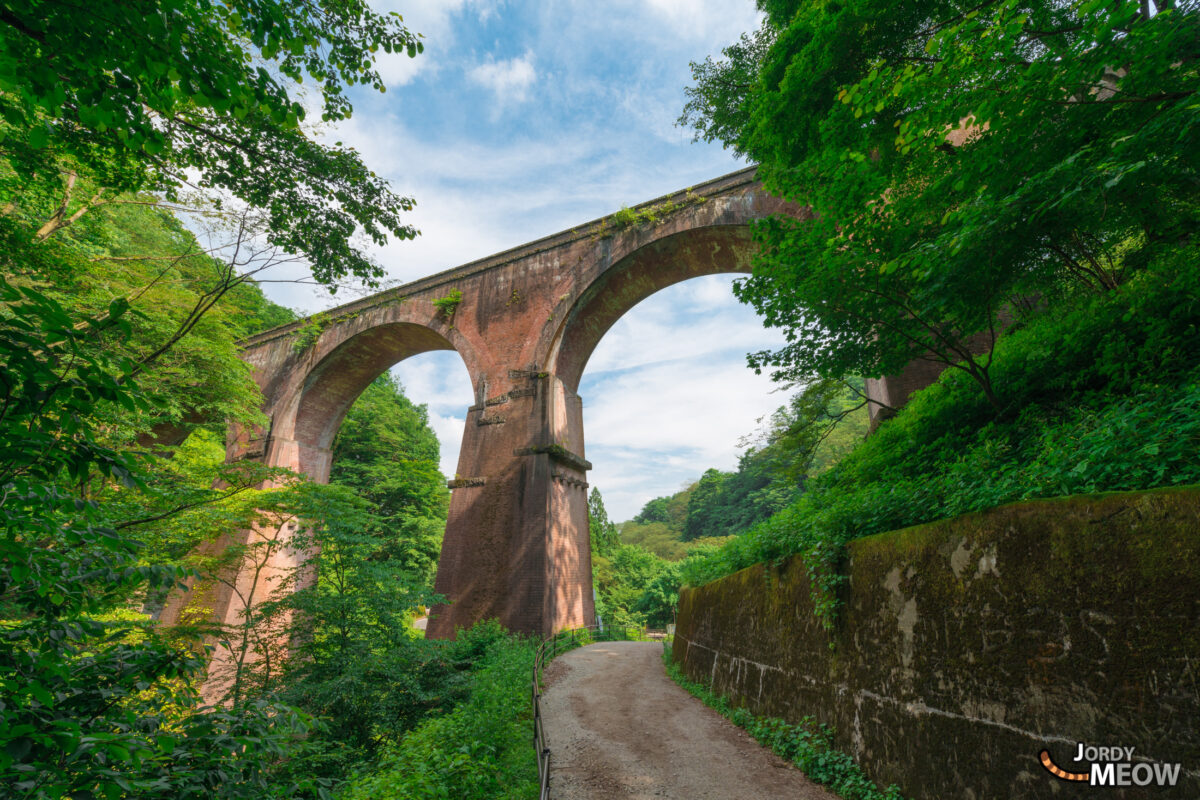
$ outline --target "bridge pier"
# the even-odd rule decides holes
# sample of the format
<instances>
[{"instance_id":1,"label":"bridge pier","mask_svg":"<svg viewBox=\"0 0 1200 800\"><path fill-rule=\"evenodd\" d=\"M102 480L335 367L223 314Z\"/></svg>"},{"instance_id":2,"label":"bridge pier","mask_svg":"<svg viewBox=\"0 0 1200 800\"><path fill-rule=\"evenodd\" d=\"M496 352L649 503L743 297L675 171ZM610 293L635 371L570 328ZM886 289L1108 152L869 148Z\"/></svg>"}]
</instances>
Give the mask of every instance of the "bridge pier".
<instances>
[{"instance_id":1,"label":"bridge pier","mask_svg":"<svg viewBox=\"0 0 1200 800\"><path fill-rule=\"evenodd\" d=\"M512 387L469 408L457 475L449 484L453 491L434 591L453 601L433 608L427 635L434 638L451 638L458 627L467 627L482 619L496 618L510 630L541 635L594 622L588 525L586 472L591 466L583 457L582 403L555 375L533 369L509 371L483 383L484 387L497 385Z\"/></svg>"}]
</instances>

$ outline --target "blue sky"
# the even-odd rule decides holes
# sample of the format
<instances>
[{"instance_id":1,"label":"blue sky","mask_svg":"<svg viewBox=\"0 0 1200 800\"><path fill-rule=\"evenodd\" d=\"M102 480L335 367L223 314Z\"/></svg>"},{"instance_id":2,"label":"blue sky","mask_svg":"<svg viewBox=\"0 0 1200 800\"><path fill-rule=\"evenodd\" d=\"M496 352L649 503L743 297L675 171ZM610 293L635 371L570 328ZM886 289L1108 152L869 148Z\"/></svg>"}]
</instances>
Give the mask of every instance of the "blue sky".
<instances>
[{"instance_id":1,"label":"blue sky","mask_svg":"<svg viewBox=\"0 0 1200 800\"><path fill-rule=\"evenodd\" d=\"M718 146L692 142L692 132L675 127L690 78L688 63L714 53L757 25L758 15L750 0L614 0L604 3L557 0L518 3L499 0L375 0L376 9L400 11L408 28L425 35L425 52L414 59L394 54L380 62L388 93L355 92L355 117L320 134L356 147L368 165L419 204L410 219L423 235L373 251L393 280L405 282L479 258L746 166ZM738 440L785 400L768 381L745 367L745 353L782 342L731 296L732 276L711 276L676 285L644 301L618 322L596 349L581 384L591 485L599 487L614 520L631 518L649 498L676 491L711 466L730 470L736 465ZM453 353L414 357L394 368L412 400L427 404L443 450L443 472L454 474L463 420L473 397L465 368ZM272 298L307 313L331 307L349 299L290 284L267 284Z\"/></svg>"}]
</instances>

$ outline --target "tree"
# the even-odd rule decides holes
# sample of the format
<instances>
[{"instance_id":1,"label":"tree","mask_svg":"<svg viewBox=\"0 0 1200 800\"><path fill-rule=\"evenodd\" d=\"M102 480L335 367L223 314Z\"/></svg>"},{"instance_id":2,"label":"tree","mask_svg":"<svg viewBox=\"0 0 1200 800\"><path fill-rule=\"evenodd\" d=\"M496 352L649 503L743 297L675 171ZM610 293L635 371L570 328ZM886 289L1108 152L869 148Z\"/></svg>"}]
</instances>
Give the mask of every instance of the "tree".
<instances>
[{"instance_id":1,"label":"tree","mask_svg":"<svg viewBox=\"0 0 1200 800\"><path fill-rule=\"evenodd\" d=\"M620 528L621 543L639 547L653 553L659 557L671 561L679 560L687 556L688 544L683 541L680 532L672 530L662 522L645 522L629 521L622 524Z\"/></svg>"},{"instance_id":2,"label":"tree","mask_svg":"<svg viewBox=\"0 0 1200 800\"><path fill-rule=\"evenodd\" d=\"M677 537L681 537L687 522L687 509L691 491L696 487L694 483L685 486L678 492L667 497L654 498L647 502L643 508L633 520L639 523L648 523L659 522L664 524L675 533Z\"/></svg>"},{"instance_id":3,"label":"tree","mask_svg":"<svg viewBox=\"0 0 1200 800\"><path fill-rule=\"evenodd\" d=\"M761 461L778 483L802 489L810 477L829 468L866 436L868 424L866 402L863 392L863 383L860 379L847 382L822 380L812 382L793 395L786 406L780 407L770 418L762 432L759 444L748 451Z\"/></svg>"},{"instance_id":4,"label":"tree","mask_svg":"<svg viewBox=\"0 0 1200 800\"><path fill-rule=\"evenodd\" d=\"M369 53L374 47L417 46L396 18L380 17L358 2L221 3L161 1L69 7L54 2L0 3L0 231L5 245L0 287L0 689L0 782L14 797L299 797L318 789L301 772L288 776L285 767L310 741L314 721L290 707L243 696L229 709L202 708L196 688L203 679L206 649L190 630L162 631L130 609L197 575L177 562L197 532L159 539L164 521L201 508L228 515L233 496L272 474L260 472L219 489L194 484L204 470L191 463L166 471L131 443L154 421L202 400L209 408L243 415L255 406L253 385L234 355L234 339L261 323L285 318L247 281L246 265L306 254L317 279L329 284L349 274L370 280L380 273L351 238L413 235L398 217L412 202L394 195L348 148L317 146L301 129L302 110L286 88L303 73L318 80L330 120L350 113L342 88L364 80L377 84ZM171 218L152 210L183 203L187 186L207 192L211 218L232 224L234 249L203 248ZM271 508L268 498L259 496L251 507Z\"/></svg>"},{"instance_id":5,"label":"tree","mask_svg":"<svg viewBox=\"0 0 1200 800\"><path fill-rule=\"evenodd\" d=\"M598 488L593 488L588 500L589 530L592 552L602 555L609 555L620 543L619 537L616 526L609 520L602 498Z\"/></svg>"},{"instance_id":6,"label":"tree","mask_svg":"<svg viewBox=\"0 0 1200 800\"><path fill-rule=\"evenodd\" d=\"M725 484L732 475L710 467L701 477L689 496L687 521L684 533L684 539L695 539L723 526L725 505L722 501Z\"/></svg>"},{"instance_id":7,"label":"tree","mask_svg":"<svg viewBox=\"0 0 1200 800\"><path fill-rule=\"evenodd\" d=\"M133 520L114 521L111 506L92 499L87 488L108 481L111 493L146 490L144 467L134 455L106 445L102 421L111 405L128 412L150 408L133 375L134 363L121 352L130 333L127 306L118 298L100 315L79 320L50 296L0 277L0 557L0 781L12 796L26 798L133 795L150 798L295 796L300 786L278 786L270 777L281 756L299 744L312 723L293 709L254 702L227 711L198 708L194 678L204 667L203 653L181 645L144 618L127 613L126 604L141 593L169 588L189 573L170 563L145 563Z\"/></svg>"},{"instance_id":8,"label":"tree","mask_svg":"<svg viewBox=\"0 0 1200 800\"><path fill-rule=\"evenodd\" d=\"M394 195L350 147L317 145L301 128L307 113L294 88L307 76L322 95L322 120L345 120L353 111L345 89L358 84L385 89L374 65L375 51L407 51L411 57L423 48L418 38L403 27L399 15L374 13L364 0L307 0L297 3L239 1L215 4L202 0L104 0L79 6L44 0L18 2L0 1L0 152L9 168L0 175L0 208L7 214L57 198L40 234L64 227L92 208L125 201L119 194L149 190L178 200L181 188L193 185L227 194L266 212L265 235L272 245L309 257L315 278L328 285L349 274L371 280L383 273L352 241L357 232L382 245L388 234L408 239L416 234L399 216L413 207L411 199ZM81 177L91 184L81 198Z\"/></svg>"},{"instance_id":9,"label":"tree","mask_svg":"<svg viewBox=\"0 0 1200 800\"><path fill-rule=\"evenodd\" d=\"M654 523L660 523L664 524L668 523L669 519L667 507L668 498L664 497L656 497L647 502L639 513L634 519L635 522L647 524Z\"/></svg>"},{"instance_id":10,"label":"tree","mask_svg":"<svg viewBox=\"0 0 1200 800\"><path fill-rule=\"evenodd\" d=\"M408 399L390 372L382 374L362 394L351 407L334 441L330 483L349 487L370 504L371 516L367 530L380 545L378 557L421 577L425 587L431 589L448 513L449 492L439 466L439 443L429 424L427 408Z\"/></svg>"},{"instance_id":11,"label":"tree","mask_svg":"<svg viewBox=\"0 0 1200 800\"><path fill-rule=\"evenodd\" d=\"M622 544L616 547L608 557L603 558L596 580L596 587L601 606L605 609L604 623L613 625L639 627L646 623L645 612L637 610L646 591L661 574L671 569L670 563L641 548Z\"/></svg>"},{"instance_id":12,"label":"tree","mask_svg":"<svg viewBox=\"0 0 1200 800\"><path fill-rule=\"evenodd\" d=\"M289 546L309 554L287 577L271 588L270 600L258 604L241 629L228 632L236 650L250 642L253 657L231 660L236 669L229 682L231 698L267 698L302 709L326 723L313 742L317 756L294 766L297 771L333 782L377 755L380 746L394 741L428 714L449 709L455 698L456 682L453 668L435 648L428 648L411 625L417 606L433 602L424 565L410 569L407 554L383 520L373 518L373 504L345 486L296 483L276 503L299 526ZM286 659L270 650L278 648L286 642Z\"/></svg>"},{"instance_id":13,"label":"tree","mask_svg":"<svg viewBox=\"0 0 1200 800\"><path fill-rule=\"evenodd\" d=\"M646 623L649 627L663 628L667 625L673 623L678 602L679 589L682 583L681 562L673 562L665 565L663 569L645 585L640 596L634 605L634 611L645 615Z\"/></svg>"},{"instance_id":14,"label":"tree","mask_svg":"<svg viewBox=\"0 0 1200 800\"><path fill-rule=\"evenodd\" d=\"M116 298L129 302L128 319L135 321L120 344L122 354L134 361L135 371L148 379L141 384L150 408L131 413L108 407L115 416L105 421L108 444L150 442L155 431L176 441L197 425L207 423L222 427L226 419L257 422L261 397L238 353L237 339L295 318L293 313L267 300L245 269L246 262L232 253L214 255L168 211L150 206L129 204L103 207L49 241L35 244L28 239L28 228L17 216L0 217L0 269L12 282L37 288L73 315L103 315Z\"/></svg>"},{"instance_id":15,"label":"tree","mask_svg":"<svg viewBox=\"0 0 1200 800\"><path fill-rule=\"evenodd\" d=\"M771 33L727 51L725 60L694 65L695 85L682 121L696 125L699 137L719 140L760 163L759 174L770 191L814 209L814 219L772 218L757 226L754 276L737 284L734 291L789 336L784 348L752 355L752 364L790 381L892 373L914 358L927 358L970 374L997 411L1005 405L991 378L991 344L1002 325L1026 313L1031 299L1048 303L1066 293L1112 291L1137 269L1194 245L1200 167L1195 104L1200 23L1191 3L1116 3L922 2L807 4L761 1Z\"/></svg>"}]
</instances>

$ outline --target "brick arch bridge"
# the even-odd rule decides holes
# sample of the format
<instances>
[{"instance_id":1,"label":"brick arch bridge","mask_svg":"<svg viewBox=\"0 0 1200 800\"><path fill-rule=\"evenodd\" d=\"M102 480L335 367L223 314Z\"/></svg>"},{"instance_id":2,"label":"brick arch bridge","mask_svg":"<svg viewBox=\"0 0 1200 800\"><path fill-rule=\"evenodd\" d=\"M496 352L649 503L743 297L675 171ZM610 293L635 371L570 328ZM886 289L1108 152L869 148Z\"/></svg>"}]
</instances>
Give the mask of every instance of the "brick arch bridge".
<instances>
[{"instance_id":1,"label":"brick arch bridge","mask_svg":"<svg viewBox=\"0 0 1200 800\"><path fill-rule=\"evenodd\" d=\"M245 343L244 355L263 393L269 429L231 434L227 459L253 459L299 471L322 483L329 478L332 439L351 404L373 379L406 357L433 350L456 350L470 374L476 401L468 411L435 586L452 603L435 609L427 635L453 637L456 627L495 617L512 630L538 634L594 622L587 506L587 470L579 382L589 357L605 332L629 309L658 290L696 276L749 271L749 222L775 212L804 217L806 209L784 204L764 191L750 168L637 207L643 218L622 226L617 214L258 335ZM236 624L243 610L232 594L208 598L217 619ZM871 392L889 405L897 405L886 381L872 383ZM451 315L433 303L455 292L463 296ZM297 557L283 550L267 572L289 569ZM183 604L173 603L163 617L177 616Z\"/></svg>"}]
</instances>

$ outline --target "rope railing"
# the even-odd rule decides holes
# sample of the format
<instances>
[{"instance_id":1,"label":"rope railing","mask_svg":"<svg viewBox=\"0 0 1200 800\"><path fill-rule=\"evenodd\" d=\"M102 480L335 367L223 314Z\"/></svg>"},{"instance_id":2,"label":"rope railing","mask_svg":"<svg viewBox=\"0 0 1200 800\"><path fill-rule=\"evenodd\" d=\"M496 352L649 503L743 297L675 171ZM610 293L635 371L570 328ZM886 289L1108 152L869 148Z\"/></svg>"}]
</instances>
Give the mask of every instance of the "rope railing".
<instances>
[{"instance_id":1,"label":"rope railing","mask_svg":"<svg viewBox=\"0 0 1200 800\"><path fill-rule=\"evenodd\" d=\"M547 743L540 706L541 691L540 686L541 673L545 666L558 655L576 647L597 642L631 640L642 636L642 630L620 626L589 626L558 632L542 640L536 652L531 684L531 696L533 712L533 742L537 757L540 789L539 800L548 800L551 751Z\"/></svg>"}]
</instances>

